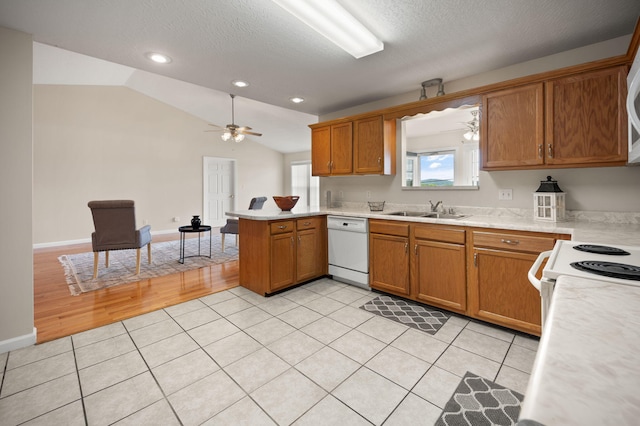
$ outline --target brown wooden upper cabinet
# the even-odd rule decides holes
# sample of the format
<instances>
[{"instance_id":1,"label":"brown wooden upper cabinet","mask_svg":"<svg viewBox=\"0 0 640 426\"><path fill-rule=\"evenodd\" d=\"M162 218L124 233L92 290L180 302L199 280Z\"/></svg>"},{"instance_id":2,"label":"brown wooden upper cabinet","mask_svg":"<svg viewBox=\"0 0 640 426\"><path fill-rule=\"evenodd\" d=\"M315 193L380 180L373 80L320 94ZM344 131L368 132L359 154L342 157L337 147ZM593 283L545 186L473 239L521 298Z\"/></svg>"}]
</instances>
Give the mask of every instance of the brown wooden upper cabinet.
<instances>
[{"instance_id":1,"label":"brown wooden upper cabinet","mask_svg":"<svg viewBox=\"0 0 640 426\"><path fill-rule=\"evenodd\" d=\"M489 170L566 167L582 167L624 165L627 160L627 132L625 103L626 95L625 66L616 67L581 73L519 87L484 94L481 127L481 143L482 169Z\"/></svg>"},{"instance_id":2,"label":"brown wooden upper cabinet","mask_svg":"<svg viewBox=\"0 0 640 426\"><path fill-rule=\"evenodd\" d=\"M544 146L544 107L543 98L544 94L543 83L538 83L520 87L507 89L487 94L483 98L481 121L481 156L483 169L506 168L519 168L544 164L543 150Z\"/></svg>"},{"instance_id":3,"label":"brown wooden upper cabinet","mask_svg":"<svg viewBox=\"0 0 640 426\"><path fill-rule=\"evenodd\" d=\"M627 118L625 105L627 92L625 67L619 66L613 68L585 73L549 81L546 85L546 140L547 148L545 154L546 164L563 166L568 165L589 165L600 163L627 164Z\"/></svg>"},{"instance_id":4,"label":"brown wooden upper cabinet","mask_svg":"<svg viewBox=\"0 0 640 426\"><path fill-rule=\"evenodd\" d=\"M376 115L333 124L319 125L311 125L312 131L312 175L317 176L347 175L356 174L395 174L395 120L384 122L382 115Z\"/></svg>"},{"instance_id":5,"label":"brown wooden upper cabinet","mask_svg":"<svg viewBox=\"0 0 640 426\"><path fill-rule=\"evenodd\" d=\"M359 174L395 174L395 121L385 123L382 116L375 116L366 118L360 119L354 121L354 173ZM393 147L393 153L390 151ZM385 124L387 128L385 131Z\"/></svg>"},{"instance_id":6,"label":"brown wooden upper cabinet","mask_svg":"<svg viewBox=\"0 0 640 426\"><path fill-rule=\"evenodd\" d=\"M312 129L312 176L348 175L353 173L353 145L352 122L347 122L338 124L324 126Z\"/></svg>"}]
</instances>

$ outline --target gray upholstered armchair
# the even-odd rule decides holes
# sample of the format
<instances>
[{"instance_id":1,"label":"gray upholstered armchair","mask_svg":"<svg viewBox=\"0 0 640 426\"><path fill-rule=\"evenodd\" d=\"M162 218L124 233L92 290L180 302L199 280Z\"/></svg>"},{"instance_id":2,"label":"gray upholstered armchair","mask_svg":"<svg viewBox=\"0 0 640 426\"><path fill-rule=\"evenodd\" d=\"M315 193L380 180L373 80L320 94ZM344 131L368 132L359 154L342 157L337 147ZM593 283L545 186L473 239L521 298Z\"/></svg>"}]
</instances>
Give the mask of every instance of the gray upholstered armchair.
<instances>
[{"instance_id":1,"label":"gray upholstered armchair","mask_svg":"<svg viewBox=\"0 0 640 426\"><path fill-rule=\"evenodd\" d=\"M148 262L151 263L151 241L150 226L146 225L136 231L134 201L128 200L108 200L104 201L92 201L87 204L92 212L95 230L92 234L92 246L94 254L94 270L93 277L97 278L98 268L99 252L104 251L106 256L105 265L108 269L109 263L109 251L114 250L136 249L136 275L140 272L140 249L147 244Z\"/></svg>"},{"instance_id":2,"label":"gray upholstered armchair","mask_svg":"<svg viewBox=\"0 0 640 426\"><path fill-rule=\"evenodd\" d=\"M222 248L223 253L225 249L225 234L235 234L236 238L236 247L238 240L238 232L239 224L238 219L234 219L230 218L225 225L220 228ZM266 197L256 197L251 199L249 207L249 210L260 210L263 206L267 199Z\"/></svg>"}]
</instances>

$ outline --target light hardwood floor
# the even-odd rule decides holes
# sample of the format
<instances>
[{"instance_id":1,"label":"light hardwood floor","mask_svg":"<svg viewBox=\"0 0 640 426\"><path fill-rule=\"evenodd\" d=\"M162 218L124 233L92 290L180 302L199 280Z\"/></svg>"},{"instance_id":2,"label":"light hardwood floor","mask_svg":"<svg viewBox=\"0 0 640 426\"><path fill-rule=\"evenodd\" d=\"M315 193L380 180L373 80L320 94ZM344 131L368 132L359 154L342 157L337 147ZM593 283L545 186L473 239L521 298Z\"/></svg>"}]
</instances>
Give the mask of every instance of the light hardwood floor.
<instances>
[{"instance_id":1,"label":"light hardwood floor","mask_svg":"<svg viewBox=\"0 0 640 426\"><path fill-rule=\"evenodd\" d=\"M72 296L66 283L63 268L58 260L60 255L87 252L91 252L91 244L87 243L49 248L35 249L33 257L34 267L34 320L37 331L37 342L41 343L125 319L238 286L238 261L215 265L196 270L164 276ZM176 240L180 237L176 234L153 236L153 242Z\"/></svg>"}]
</instances>

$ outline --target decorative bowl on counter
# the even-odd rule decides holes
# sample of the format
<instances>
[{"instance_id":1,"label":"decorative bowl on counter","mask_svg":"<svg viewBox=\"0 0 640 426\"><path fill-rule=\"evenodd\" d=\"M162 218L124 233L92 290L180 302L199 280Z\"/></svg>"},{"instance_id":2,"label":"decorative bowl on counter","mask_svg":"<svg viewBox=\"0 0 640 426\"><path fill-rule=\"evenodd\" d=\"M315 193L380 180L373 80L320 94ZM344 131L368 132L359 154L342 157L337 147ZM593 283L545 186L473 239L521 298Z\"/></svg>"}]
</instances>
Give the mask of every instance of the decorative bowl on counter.
<instances>
[{"instance_id":1,"label":"decorative bowl on counter","mask_svg":"<svg viewBox=\"0 0 640 426\"><path fill-rule=\"evenodd\" d=\"M273 198L277 206L283 211L289 211L295 206L297 202L300 197L298 196L273 196Z\"/></svg>"}]
</instances>

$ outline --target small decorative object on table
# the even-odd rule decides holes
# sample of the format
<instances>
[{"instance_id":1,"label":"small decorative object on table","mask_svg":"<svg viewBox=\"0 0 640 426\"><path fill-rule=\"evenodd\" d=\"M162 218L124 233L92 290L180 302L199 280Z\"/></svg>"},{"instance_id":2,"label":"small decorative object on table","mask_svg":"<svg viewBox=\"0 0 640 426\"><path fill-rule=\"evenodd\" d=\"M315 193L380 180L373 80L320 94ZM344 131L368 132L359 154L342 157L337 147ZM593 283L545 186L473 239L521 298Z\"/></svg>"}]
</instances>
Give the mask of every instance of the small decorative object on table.
<instances>
[{"instance_id":1,"label":"small decorative object on table","mask_svg":"<svg viewBox=\"0 0 640 426\"><path fill-rule=\"evenodd\" d=\"M199 215L194 215L191 220L191 225L193 229L197 229L199 228L201 224L201 220L199 217Z\"/></svg>"},{"instance_id":2,"label":"small decorative object on table","mask_svg":"<svg viewBox=\"0 0 640 426\"><path fill-rule=\"evenodd\" d=\"M298 196L273 196L273 198L277 206L283 211L289 211L295 206L297 202L300 197Z\"/></svg>"},{"instance_id":3,"label":"small decorative object on table","mask_svg":"<svg viewBox=\"0 0 640 426\"><path fill-rule=\"evenodd\" d=\"M385 201L381 201L373 202L368 202L368 204L371 212L378 211L383 211L384 207Z\"/></svg>"},{"instance_id":4,"label":"small decorative object on table","mask_svg":"<svg viewBox=\"0 0 640 426\"><path fill-rule=\"evenodd\" d=\"M540 185L536 192L533 193L534 203L534 220L557 222L565 220L565 194L559 187L557 181L553 180L551 176L547 176L547 181L540 181Z\"/></svg>"}]
</instances>

